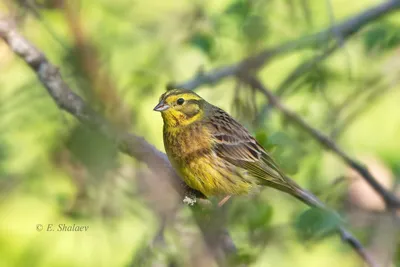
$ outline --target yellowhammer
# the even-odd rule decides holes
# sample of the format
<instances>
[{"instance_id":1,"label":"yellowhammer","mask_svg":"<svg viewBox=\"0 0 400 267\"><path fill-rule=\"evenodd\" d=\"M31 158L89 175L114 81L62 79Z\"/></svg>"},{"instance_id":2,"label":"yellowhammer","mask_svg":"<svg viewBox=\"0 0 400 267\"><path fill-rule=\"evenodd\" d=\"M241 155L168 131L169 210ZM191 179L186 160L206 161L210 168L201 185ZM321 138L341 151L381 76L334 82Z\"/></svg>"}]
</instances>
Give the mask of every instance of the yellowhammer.
<instances>
[{"instance_id":1,"label":"yellowhammer","mask_svg":"<svg viewBox=\"0 0 400 267\"><path fill-rule=\"evenodd\" d=\"M161 112L164 123L163 133L165 150L173 166L188 186L201 192L206 196L219 196L225 198L220 202L220 206L232 195L247 194L257 189L261 185L266 185L290 194L309 205L321 207L321 203L309 193L301 188L292 180L283 174L281 170L268 153L244 127L223 110L209 103L192 91L179 89L175 89L166 92L160 98L159 103L153 110Z\"/></svg>"},{"instance_id":2,"label":"yellowhammer","mask_svg":"<svg viewBox=\"0 0 400 267\"><path fill-rule=\"evenodd\" d=\"M217 196L224 197L219 205L223 205L231 195L247 194L264 185L283 191L297 198L308 205L330 212L314 195L301 188L292 180L284 174L268 153L250 134L246 129L223 110L207 102L194 92L188 90L176 89L168 91L161 96L158 104L153 110L161 112L164 123L163 133L165 149L169 159L175 169L189 186L201 192L206 196ZM370 266L375 266L374 262L364 250L359 242L345 229L337 224L337 230L343 239L351 245Z\"/></svg>"}]
</instances>

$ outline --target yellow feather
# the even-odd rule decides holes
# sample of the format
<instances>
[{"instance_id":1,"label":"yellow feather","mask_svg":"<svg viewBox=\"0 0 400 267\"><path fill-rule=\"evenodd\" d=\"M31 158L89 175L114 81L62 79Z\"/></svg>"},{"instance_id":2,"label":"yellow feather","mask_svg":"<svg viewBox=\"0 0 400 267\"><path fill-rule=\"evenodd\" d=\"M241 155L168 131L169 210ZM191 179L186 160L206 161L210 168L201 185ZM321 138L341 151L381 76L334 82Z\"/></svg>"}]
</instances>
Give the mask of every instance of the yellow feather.
<instances>
[{"instance_id":1,"label":"yellow feather","mask_svg":"<svg viewBox=\"0 0 400 267\"><path fill-rule=\"evenodd\" d=\"M163 106L162 113L164 124L164 143L166 152L173 166L184 180L187 185L201 192L207 196L219 195L220 196L246 194L256 189L261 185L268 185L296 195L295 184L282 175L277 166L266 152L248 132L244 127L237 122L224 111L208 103L192 91L175 89L167 92L161 96L159 105Z\"/></svg>"}]
</instances>

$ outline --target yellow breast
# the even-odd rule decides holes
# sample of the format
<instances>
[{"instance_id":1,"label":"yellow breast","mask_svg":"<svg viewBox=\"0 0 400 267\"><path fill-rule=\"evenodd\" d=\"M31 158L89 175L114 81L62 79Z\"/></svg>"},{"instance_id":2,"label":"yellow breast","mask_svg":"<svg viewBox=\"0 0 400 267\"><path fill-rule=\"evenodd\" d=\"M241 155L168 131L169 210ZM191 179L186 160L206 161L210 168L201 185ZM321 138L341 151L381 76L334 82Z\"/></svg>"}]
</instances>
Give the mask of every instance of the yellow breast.
<instances>
[{"instance_id":1,"label":"yellow breast","mask_svg":"<svg viewBox=\"0 0 400 267\"><path fill-rule=\"evenodd\" d=\"M182 128L176 128L172 129L164 126L164 143L167 154L173 166L184 180L187 185L201 192L206 196L219 195L244 194L249 192L251 185L244 176L247 173L243 170L240 170L218 157L213 149L213 145L210 132L205 127L201 127L201 123L194 123Z\"/></svg>"}]
</instances>

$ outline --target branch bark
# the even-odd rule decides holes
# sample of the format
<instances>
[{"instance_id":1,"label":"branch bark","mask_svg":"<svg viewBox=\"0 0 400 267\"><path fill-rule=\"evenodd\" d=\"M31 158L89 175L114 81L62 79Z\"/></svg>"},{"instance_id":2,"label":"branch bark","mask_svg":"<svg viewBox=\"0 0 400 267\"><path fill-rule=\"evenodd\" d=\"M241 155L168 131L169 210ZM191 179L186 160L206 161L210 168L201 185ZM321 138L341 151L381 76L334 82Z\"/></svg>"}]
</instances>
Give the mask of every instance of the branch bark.
<instances>
[{"instance_id":1,"label":"branch bark","mask_svg":"<svg viewBox=\"0 0 400 267\"><path fill-rule=\"evenodd\" d=\"M366 10L337 24L316 33L269 48L265 49L259 53L234 64L212 70L206 73L200 72L190 80L169 85L171 88L183 88L191 90L204 85L213 85L221 81L226 78L234 76L244 72L257 71L266 64L270 62L278 56L310 47L318 47L331 41L337 40L337 36L341 35L340 45L336 45L335 49L341 45L345 39L349 38L371 22L400 9L400 0L391 0L382 3Z\"/></svg>"},{"instance_id":2,"label":"branch bark","mask_svg":"<svg viewBox=\"0 0 400 267\"><path fill-rule=\"evenodd\" d=\"M252 87L260 91L263 95L267 97L271 105L278 109L288 119L309 134L325 148L333 152L349 166L362 176L366 181L384 200L388 209L396 209L400 207L400 200L394 195L383 187L369 171L368 169L351 157L344 151L332 140L330 138L311 126L294 112L289 109L283 104L280 101L275 95L262 84L259 79L249 76L242 76L243 80L247 82Z\"/></svg>"},{"instance_id":3,"label":"branch bark","mask_svg":"<svg viewBox=\"0 0 400 267\"><path fill-rule=\"evenodd\" d=\"M201 193L187 186L173 169L166 155L158 150L143 138L136 135L118 130L90 107L82 98L73 92L63 79L58 68L50 63L44 54L40 51L17 31L13 20L5 18L0 15L0 38L6 42L12 51L22 59L36 74L42 84L58 106L72 115L82 123L103 134L111 140L118 146L120 151L146 164L149 168L156 176L169 179L169 183L175 189L182 199L187 196L192 197L204 197ZM223 265L225 258L219 254L230 254L236 250L235 246L232 240L222 224L212 223L218 220L217 216L212 217L206 222L216 227L212 229L207 229L204 225L205 221L201 216L202 209L192 209L194 216L208 247L210 255L214 256L216 261Z\"/></svg>"},{"instance_id":4,"label":"branch bark","mask_svg":"<svg viewBox=\"0 0 400 267\"><path fill-rule=\"evenodd\" d=\"M189 81L174 84L169 86L176 88L194 89L205 84L214 84L221 81L225 78L232 76L247 76L251 71L256 70L276 56L282 54L298 50L306 47L317 46L327 42L335 38L332 32L339 34L344 39L349 37L371 22L400 8L400 0L392 0L386 1L342 22L315 34L282 44L270 49L266 49L257 55L247 58L236 64L213 70L208 73L201 73ZM388 207L400 207L400 200L381 186L367 169L348 155L342 150L328 137L324 135L309 125L293 112L289 110L268 90L263 85L258 79L252 78L249 83L263 93L275 107L282 111L285 115L302 128L309 133L326 148L332 151L336 154L347 164L359 173L383 198ZM303 69L297 70L300 74L304 73ZM313 60L311 65L316 64ZM304 66L308 68L310 64ZM333 52L329 49L329 53ZM323 55L320 59L324 59ZM334 49L339 46L334 46Z\"/></svg>"},{"instance_id":5,"label":"branch bark","mask_svg":"<svg viewBox=\"0 0 400 267\"><path fill-rule=\"evenodd\" d=\"M22 58L33 70L58 106L74 116L83 123L99 131L115 141L121 151L147 164L149 168L170 177L171 183L181 196L190 195L198 196L201 194L186 186L172 168L165 154L159 151L141 137L131 134L117 131L95 112L77 95L73 92L63 80L57 67L48 62L45 56L15 30L15 26L10 20L0 19L0 37L6 41L13 52ZM192 89L207 84L214 84L228 77L239 75L257 70L277 56L309 47L317 46L332 41L335 37L332 32L339 33L344 39L359 31L366 24L400 8L400 1L391 0L373 7L349 19L315 34L279 45L275 47L266 49L260 53L235 64L217 69L207 73L201 73L189 81L176 84L170 87ZM275 107L282 111L286 116L310 134L324 146L340 156L344 162L359 172L384 199L388 207L400 207L400 201L384 189L364 167L352 159L331 140L310 126L293 112L284 107L277 98L256 79L250 78L249 84L261 91Z\"/></svg>"}]
</instances>

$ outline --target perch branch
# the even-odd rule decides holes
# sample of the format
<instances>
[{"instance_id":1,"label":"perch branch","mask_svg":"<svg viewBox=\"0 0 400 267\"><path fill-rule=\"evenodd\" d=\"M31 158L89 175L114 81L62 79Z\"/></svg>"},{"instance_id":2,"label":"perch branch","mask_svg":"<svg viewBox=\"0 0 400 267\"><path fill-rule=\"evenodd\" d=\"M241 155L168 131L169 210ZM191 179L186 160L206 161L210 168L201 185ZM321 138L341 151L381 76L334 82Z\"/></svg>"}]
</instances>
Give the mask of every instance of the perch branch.
<instances>
[{"instance_id":1,"label":"perch branch","mask_svg":"<svg viewBox=\"0 0 400 267\"><path fill-rule=\"evenodd\" d=\"M114 141L122 152L146 164L157 176L169 178L169 182L181 197L192 196L203 197L201 193L188 187L173 169L166 155L147 142L144 138L128 133L117 130L101 116L97 113L79 96L73 92L63 79L58 68L50 63L44 54L40 51L17 31L13 20L8 19L0 15L0 38L6 42L11 50L23 60L35 73L42 84L58 106L72 115L82 123L99 132ZM217 261L220 262L224 260L217 256L214 250L218 249L225 254L230 254L236 249L232 240L222 225L218 225L217 228L211 229L212 233L208 233L209 230L204 227L195 210L193 210L198 225L209 248L211 254L215 256ZM210 225L214 219L210 218ZM213 246L209 246L212 242Z\"/></svg>"},{"instance_id":2,"label":"perch branch","mask_svg":"<svg viewBox=\"0 0 400 267\"><path fill-rule=\"evenodd\" d=\"M267 97L271 105L272 105L285 115L285 117L301 128L310 135L324 147L337 155L349 166L362 176L366 181L383 199L389 209L400 208L400 200L390 192L383 187L369 171L367 168L352 158L344 151L331 139L311 126L294 112L281 103L279 99L257 79L253 77L247 76L246 77L242 76L243 79L252 87L258 90Z\"/></svg>"}]
</instances>

